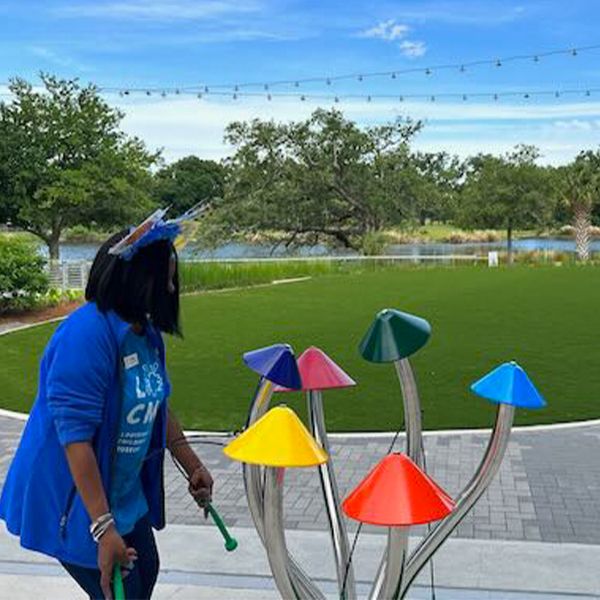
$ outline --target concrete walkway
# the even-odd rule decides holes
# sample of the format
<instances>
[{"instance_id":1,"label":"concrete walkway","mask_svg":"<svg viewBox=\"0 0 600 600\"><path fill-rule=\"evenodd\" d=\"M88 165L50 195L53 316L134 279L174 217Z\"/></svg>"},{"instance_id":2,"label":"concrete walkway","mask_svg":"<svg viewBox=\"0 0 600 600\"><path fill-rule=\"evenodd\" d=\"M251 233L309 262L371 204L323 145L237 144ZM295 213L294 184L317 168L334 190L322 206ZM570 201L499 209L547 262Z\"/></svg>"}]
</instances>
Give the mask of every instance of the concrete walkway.
<instances>
[{"instance_id":1,"label":"concrete walkway","mask_svg":"<svg viewBox=\"0 0 600 600\"><path fill-rule=\"evenodd\" d=\"M483 498L434 560L437 600L559 600L600 598L600 426L592 425L561 429L515 430L501 472ZM187 492L184 481L169 461L166 468L167 529L158 535L163 565L156 599L252 599L277 597L265 556L249 519L239 465L227 461L221 449L222 438L199 438L214 443L196 446L216 480L214 502L240 541L240 548L231 556L223 550L221 539L211 521L204 521ZM288 471L285 498L286 529L289 543L306 569L332 599L336 589L325 515L315 469ZM0 598L78 598L80 593L54 562L23 550L0 527ZM485 448L487 433L428 435L425 440L429 473L454 496L467 483ZM390 440L383 437L336 437L333 442L333 456L342 495L352 488L388 449ZM359 539L356 556L357 576L360 594L367 595L385 540L381 528L365 527ZM0 416L0 485L23 427L23 421ZM410 599L430 598L428 568L411 591Z\"/></svg>"},{"instance_id":2,"label":"concrete walkway","mask_svg":"<svg viewBox=\"0 0 600 600\"><path fill-rule=\"evenodd\" d=\"M600 548L570 544L548 544L532 542L514 542L463 540L450 540L435 558L436 597L440 600L587 600L600 598L596 593L600 588ZM241 545L232 555L225 552L221 538L214 528L172 525L157 535L162 566L155 598L159 600L176 599L268 600L278 598L262 548L254 529L236 527L232 531ZM57 564L43 556L24 551L0 528L0 597L15 600L34 598L48 600L85 597ZM327 534L313 531L291 531L287 536L290 550L329 598L336 598L335 572ZM367 596L386 540L382 535L363 534L355 552L355 564L359 595ZM425 569L408 595L412 600L431 598L429 570Z\"/></svg>"}]
</instances>

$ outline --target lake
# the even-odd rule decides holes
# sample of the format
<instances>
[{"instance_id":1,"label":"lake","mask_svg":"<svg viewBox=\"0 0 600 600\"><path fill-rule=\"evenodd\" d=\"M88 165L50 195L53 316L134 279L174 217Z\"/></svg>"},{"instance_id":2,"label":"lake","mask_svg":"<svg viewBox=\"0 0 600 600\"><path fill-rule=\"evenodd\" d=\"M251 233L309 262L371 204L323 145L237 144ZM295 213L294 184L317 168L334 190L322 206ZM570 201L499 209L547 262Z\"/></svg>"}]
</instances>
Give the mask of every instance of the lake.
<instances>
[{"instance_id":1,"label":"lake","mask_svg":"<svg viewBox=\"0 0 600 600\"><path fill-rule=\"evenodd\" d=\"M279 247L274 250L270 245L239 243L229 243L212 250L200 250L190 245L180 253L183 259L202 258L222 259L241 258L332 256L355 255L356 252L345 250L332 250L323 245L300 247L288 252L284 247ZM417 257L427 255L443 256L452 255L485 255L490 251L507 249L505 242L494 242L490 243L418 243L389 245L385 254ZM560 238L525 238L514 241L515 252L547 251L575 252L575 240ZM60 256L61 260L92 260L100 244L88 243L61 243ZM600 240L594 240L591 244L591 251L600 253ZM47 255L46 246L40 246L40 253Z\"/></svg>"}]
</instances>

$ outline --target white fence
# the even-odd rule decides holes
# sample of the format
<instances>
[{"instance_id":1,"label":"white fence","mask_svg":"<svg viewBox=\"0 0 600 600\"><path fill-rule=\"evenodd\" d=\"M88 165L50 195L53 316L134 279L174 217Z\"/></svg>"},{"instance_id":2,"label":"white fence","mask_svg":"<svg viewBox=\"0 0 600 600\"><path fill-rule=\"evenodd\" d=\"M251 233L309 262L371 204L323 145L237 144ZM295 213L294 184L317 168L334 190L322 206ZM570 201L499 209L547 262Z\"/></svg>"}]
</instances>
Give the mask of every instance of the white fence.
<instances>
[{"instance_id":1,"label":"white fence","mask_svg":"<svg viewBox=\"0 0 600 600\"><path fill-rule=\"evenodd\" d=\"M458 263L487 261L489 266L498 266L498 253L490 252L487 256L477 255L392 255L370 256L335 256L293 257L206 259L196 259L185 262L204 263L259 263L288 262L326 261L351 262L388 262L421 263ZM83 290L86 286L92 262L84 260L65 260L61 261L49 261L47 267L51 288L65 290L70 289Z\"/></svg>"},{"instance_id":2,"label":"white fence","mask_svg":"<svg viewBox=\"0 0 600 600\"><path fill-rule=\"evenodd\" d=\"M72 289L85 289L87 282L91 265L91 261L49 261L47 265L47 269L50 287L63 290Z\"/></svg>"}]
</instances>

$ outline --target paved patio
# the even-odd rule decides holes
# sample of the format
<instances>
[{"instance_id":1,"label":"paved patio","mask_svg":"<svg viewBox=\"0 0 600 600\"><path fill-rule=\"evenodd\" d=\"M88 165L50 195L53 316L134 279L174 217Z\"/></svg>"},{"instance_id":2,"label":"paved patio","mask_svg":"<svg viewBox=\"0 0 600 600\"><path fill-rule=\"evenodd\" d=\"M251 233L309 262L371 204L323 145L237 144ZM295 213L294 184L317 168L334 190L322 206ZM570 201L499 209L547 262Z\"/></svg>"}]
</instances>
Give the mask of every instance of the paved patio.
<instances>
[{"instance_id":1,"label":"paved patio","mask_svg":"<svg viewBox=\"0 0 600 600\"><path fill-rule=\"evenodd\" d=\"M454 535L463 538L600 544L600 424L565 429L515 430L499 475L474 509L465 519ZM482 456L489 435L484 433L426 435L425 442L428 472L453 496L467 483ZM219 445L197 444L196 448L215 478L214 502L229 525L243 527L252 525L245 499L240 465L227 460ZM327 522L316 469L288 470L285 497L286 527L290 530L326 530ZM340 493L344 496L387 451L391 438L365 437L334 438L332 452ZM169 523L193 525L213 525L204 521L187 491L185 482L171 462L166 460L167 519ZM0 486L22 430L24 422L0 416ZM377 533L383 530L366 526L365 532ZM223 438L202 438L208 441L223 442ZM399 438L395 448L402 449L403 439Z\"/></svg>"}]
</instances>

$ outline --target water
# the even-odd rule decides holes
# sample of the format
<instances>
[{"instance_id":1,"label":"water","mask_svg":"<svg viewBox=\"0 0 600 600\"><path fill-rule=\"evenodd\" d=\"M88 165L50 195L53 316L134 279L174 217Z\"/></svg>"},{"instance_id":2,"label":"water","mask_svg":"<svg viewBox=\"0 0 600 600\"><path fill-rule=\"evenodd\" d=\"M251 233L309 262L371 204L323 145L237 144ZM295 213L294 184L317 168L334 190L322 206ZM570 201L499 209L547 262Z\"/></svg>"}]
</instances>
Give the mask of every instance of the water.
<instances>
[{"instance_id":1,"label":"water","mask_svg":"<svg viewBox=\"0 0 600 600\"><path fill-rule=\"evenodd\" d=\"M355 251L340 249L332 250L323 245L300 247L290 251L281 246L274 249L268 244L228 243L213 250L200 250L189 245L182 252L182 258L212 258L216 259L306 256L356 255ZM437 256L456 255L486 255L490 251L498 250L502 251L506 250L506 242L492 242L490 243L464 243L460 244L438 243L395 244L388 247L385 254L409 256L433 255ZM547 251L575 252L575 242L569 239L557 238L526 238L514 241L514 252ZM93 260L99 245L94 243L61 243L60 256L61 260ZM600 240L594 240L591 244L591 252L600 252ZM40 246L41 254L47 255L46 246Z\"/></svg>"}]
</instances>

